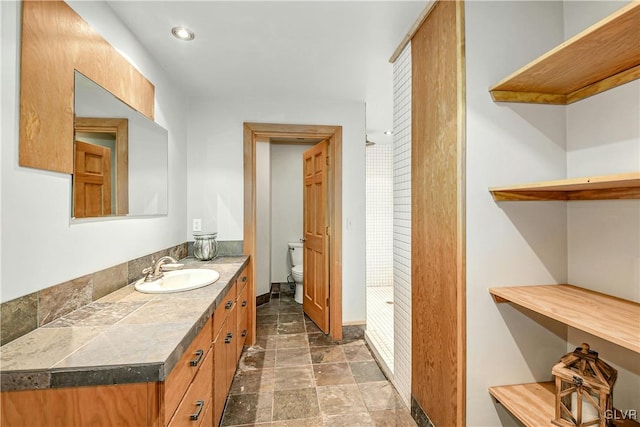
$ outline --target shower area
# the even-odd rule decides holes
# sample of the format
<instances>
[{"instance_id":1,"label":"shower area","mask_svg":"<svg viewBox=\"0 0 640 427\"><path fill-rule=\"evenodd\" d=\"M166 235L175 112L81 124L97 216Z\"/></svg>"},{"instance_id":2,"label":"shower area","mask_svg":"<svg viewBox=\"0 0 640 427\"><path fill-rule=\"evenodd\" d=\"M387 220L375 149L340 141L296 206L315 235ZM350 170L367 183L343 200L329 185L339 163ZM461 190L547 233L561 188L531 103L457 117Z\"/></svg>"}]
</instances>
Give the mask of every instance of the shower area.
<instances>
[{"instance_id":1,"label":"shower area","mask_svg":"<svg viewBox=\"0 0 640 427\"><path fill-rule=\"evenodd\" d=\"M379 143L367 142L366 151L366 337L372 348L378 355L388 374L393 374L394 362L394 324L393 251L393 145Z\"/></svg>"}]
</instances>

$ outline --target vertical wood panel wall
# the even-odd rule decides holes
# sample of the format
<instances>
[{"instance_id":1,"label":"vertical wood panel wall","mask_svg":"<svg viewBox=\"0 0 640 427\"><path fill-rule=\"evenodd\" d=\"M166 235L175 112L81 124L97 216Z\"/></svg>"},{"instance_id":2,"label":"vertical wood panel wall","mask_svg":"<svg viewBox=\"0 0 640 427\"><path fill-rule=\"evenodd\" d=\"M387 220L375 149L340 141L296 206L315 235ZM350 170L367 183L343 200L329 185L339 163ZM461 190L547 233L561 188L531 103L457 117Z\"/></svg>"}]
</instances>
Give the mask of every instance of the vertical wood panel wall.
<instances>
[{"instance_id":1,"label":"vertical wood panel wall","mask_svg":"<svg viewBox=\"0 0 640 427\"><path fill-rule=\"evenodd\" d=\"M22 32L20 88L20 132L19 165L71 174L73 170L74 73L77 70L153 121L154 115L154 86L72 9L61 0L49 1L24 1L22 5Z\"/></svg>"},{"instance_id":2,"label":"vertical wood panel wall","mask_svg":"<svg viewBox=\"0 0 640 427\"><path fill-rule=\"evenodd\" d=\"M411 40L412 58L412 349L412 399L415 413L415 404L438 426L461 426L465 424L465 310L464 145L465 110L464 93L464 6L462 2L440 1L433 8Z\"/></svg>"}]
</instances>

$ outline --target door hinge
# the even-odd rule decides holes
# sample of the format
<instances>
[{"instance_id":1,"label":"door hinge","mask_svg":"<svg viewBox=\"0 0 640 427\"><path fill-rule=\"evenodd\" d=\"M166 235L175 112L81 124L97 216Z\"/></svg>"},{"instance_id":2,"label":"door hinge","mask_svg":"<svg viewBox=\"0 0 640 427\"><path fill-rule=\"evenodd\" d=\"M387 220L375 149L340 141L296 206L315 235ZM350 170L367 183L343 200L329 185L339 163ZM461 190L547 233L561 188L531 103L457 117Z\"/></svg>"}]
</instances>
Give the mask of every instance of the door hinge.
<instances>
[{"instance_id":1,"label":"door hinge","mask_svg":"<svg viewBox=\"0 0 640 427\"><path fill-rule=\"evenodd\" d=\"M329 307L329 297L327 297L326 302L326 306Z\"/></svg>"},{"instance_id":2,"label":"door hinge","mask_svg":"<svg viewBox=\"0 0 640 427\"><path fill-rule=\"evenodd\" d=\"M329 163L329 158L327 155L326 160L326 164L328 167Z\"/></svg>"},{"instance_id":3,"label":"door hinge","mask_svg":"<svg viewBox=\"0 0 640 427\"><path fill-rule=\"evenodd\" d=\"M328 226L326 226L326 235L329 236L330 236L330 227Z\"/></svg>"}]
</instances>

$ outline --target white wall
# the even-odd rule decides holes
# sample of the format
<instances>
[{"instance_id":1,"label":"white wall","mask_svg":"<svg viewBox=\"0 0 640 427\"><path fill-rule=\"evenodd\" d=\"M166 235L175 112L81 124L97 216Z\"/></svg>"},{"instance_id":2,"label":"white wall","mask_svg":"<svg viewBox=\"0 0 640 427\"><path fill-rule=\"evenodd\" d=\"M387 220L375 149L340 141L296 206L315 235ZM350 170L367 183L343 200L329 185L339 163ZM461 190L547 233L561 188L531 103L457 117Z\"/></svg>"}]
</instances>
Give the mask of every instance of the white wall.
<instances>
[{"instance_id":1,"label":"white wall","mask_svg":"<svg viewBox=\"0 0 640 427\"><path fill-rule=\"evenodd\" d=\"M19 73L20 6L17 2L3 1L0 5L1 10L2 68L1 82L2 92L2 145L1 149L2 205L2 297L3 302L185 241L186 233L185 221L186 213L186 100L174 87L160 68L104 3L76 1L70 3L72 7L115 47L124 54L156 87L155 120L169 131L169 216L154 218L122 219L75 224L70 224L71 177L67 175L18 167Z\"/></svg>"},{"instance_id":2,"label":"white wall","mask_svg":"<svg viewBox=\"0 0 640 427\"><path fill-rule=\"evenodd\" d=\"M270 292L271 260L271 189L270 178L271 172L270 145L268 141L259 141L256 145L256 253L256 295L263 295Z\"/></svg>"},{"instance_id":3,"label":"white wall","mask_svg":"<svg viewBox=\"0 0 640 427\"><path fill-rule=\"evenodd\" d=\"M495 203L487 187L566 177L565 144L565 107L500 103L494 103L488 92L489 87L563 40L562 2L500 2L480 1L465 3L466 38L467 140L466 177L467 203L467 426L515 425L515 421L488 393L488 386L520 383L551 379L551 367L566 350L566 327L519 310L508 304L495 304L488 291L489 287L537 284L562 283L567 280L567 210L565 202L513 203Z\"/></svg>"},{"instance_id":4,"label":"white wall","mask_svg":"<svg viewBox=\"0 0 640 427\"><path fill-rule=\"evenodd\" d=\"M411 193L411 97L411 45L409 42L394 64L394 112L393 193L393 257L394 313L394 374L393 383L407 406L411 406L411 336L412 332L411 323Z\"/></svg>"},{"instance_id":5,"label":"white wall","mask_svg":"<svg viewBox=\"0 0 640 427\"><path fill-rule=\"evenodd\" d=\"M302 160L303 152L309 149L312 145L284 144L271 144L271 231L272 235L271 256L271 283L286 283L290 267L287 243L292 242L299 242L303 235L303 164Z\"/></svg>"},{"instance_id":6,"label":"white wall","mask_svg":"<svg viewBox=\"0 0 640 427\"><path fill-rule=\"evenodd\" d=\"M254 101L222 100L202 97L189 99L188 152L188 222L193 218L202 218L203 228L218 230L218 240L239 240L243 238L243 122L339 125L343 126L343 154L342 199L343 221L342 227L343 309L343 322L365 321L365 285L365 169L364 146L365 130L365 109L363 103L299 103L283 101Z\"/></svg>"},{"instance_id":7,"label":"white wall","mask_svg":"<svg viewBox=\"0 0 640 427\"><path fill-rule=\"evenodd\" d=\"M568 206L568 274L569 283L640 303L640 200L614 201L571 202ZM567 171L568 177L622 173L640 170L640 81L635 81L567 106ZM583 342L589 343L592 349L599 352L598 356L618 370L618 379L614 387L614 406L622 410L637 409L640 401L640 355L570 327L567 351L572 351ZM624 6L627 2L593 2L581 3L566 2L564 8L565 35L570 36Z\"/></svg>"}]
</instances>

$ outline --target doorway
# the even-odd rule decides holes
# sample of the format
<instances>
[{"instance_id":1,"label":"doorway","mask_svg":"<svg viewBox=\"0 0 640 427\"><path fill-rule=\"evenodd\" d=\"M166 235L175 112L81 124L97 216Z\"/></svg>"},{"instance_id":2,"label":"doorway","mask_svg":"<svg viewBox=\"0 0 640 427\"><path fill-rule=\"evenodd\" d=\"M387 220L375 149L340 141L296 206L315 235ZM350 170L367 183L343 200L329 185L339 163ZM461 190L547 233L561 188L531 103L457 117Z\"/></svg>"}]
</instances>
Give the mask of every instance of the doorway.
<instances>
[{"instance_id":1,"label":"doorway","mask_svg":"<svg viewBox=\"0 0 640 427\"><path fill-rule=\"evenodd\" d=\"M304 125L272 124L266 123L244 123L244 235L243 252L251 257L253 266L255 265L257 248L256 242L257 230L256 197L256 147L258 141L277 140L281 143L288 141L298 141L298 137L303 139L314 138L325 139L329 141L328 153L329 157L327 203L328 207L327 224L331 233L328 250L330 259L328 275L329 281L329 296L328 300L329 316L329 335L335 340L342 340L342 273L341 202L342 194L341 190L342 164L342 126ZM255 342L255 322L250 327L251 333L249 337L249 342ZM251 269L252 283L256 283L256 268ZM252 288L250 298L255 301L255 287ZM251 313L250 319L255 319L255 313ZM255 311L255 305L250 308Z\"/></svg>"}]
</instances>

